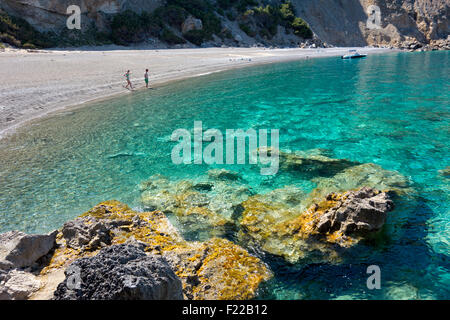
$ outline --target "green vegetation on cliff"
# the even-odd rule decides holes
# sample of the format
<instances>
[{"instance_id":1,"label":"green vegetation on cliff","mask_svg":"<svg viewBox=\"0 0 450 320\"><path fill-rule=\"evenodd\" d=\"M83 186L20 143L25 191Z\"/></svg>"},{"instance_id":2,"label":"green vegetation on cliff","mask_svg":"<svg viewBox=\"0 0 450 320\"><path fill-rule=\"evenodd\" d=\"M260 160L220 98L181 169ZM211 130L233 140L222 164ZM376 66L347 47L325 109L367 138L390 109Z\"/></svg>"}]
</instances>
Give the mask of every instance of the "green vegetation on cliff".
<instances>
[{"instance_id":1,"label":"green vegetation on cliff","mask_svg":"<svg viewBox=\"0 0 450 320\"><path fill-rule=\"evenodd\" d=\"M279 25L280 26L284 27L287 33L292 32L297 36L307 39L312 38L313 34L307 23L299 17L296 17L294 7L290 1L287 1L279 5L251 6L243 13L238 18L240 22L239 26L245 33L251 37L255 37L257 32L262 38L269 39L269 40L277 34ZM238 4L237 11L241 10L243 5L239 1Z\"/></svg>"},{"instance_id":2,"label":"green vegetation on cliff","mask_svg":"<svg viewBox=\"0 0 450 320\"><path fill-rule=\"evenodd\" d=\"M6 43L12 46L22 48L31 49L39 47L42 48L53 46L54 44L49 35L37 31L27 22L21 18L9 16L7 13L0 9L0 42Z\"/></svg>"},{"instance_id":3,"label":"green vegetation on cliff","mask_svg":"<svg viewBox=\"0 0 450 320\"><path fill-rule=\"evenodd\" d=\"M93 23L86 31L62 29L59 34L53 33L42 33L36 30L27 22L20 18L9 16L6 12L0 11L0 43L4 42L16 47L25 48L42 48L58 46L68 46L99 45L113 43L120 45L127 45L144 42L150 39L158 39L170 45L183 44L188 41L198 46L208 41L222 39L233 39L233 34L229 28L224 28L222 22L227 20L235 21L242 31L258 41L265 40L271 40L278 32L280 26L284 27L287 34L292 34L304 38L311 38L313 34L306 22L295 15L295 11L291 2L287 1L280 4L271 4L263 5L266 1L246 0L218 0L215 5L209 0L167 0L165 5L161 6L151 13L146 12L138 13L128 10L107 17L106 23L107 27L105 32L99 32ZM201 20L201 28L182 28L189 17Z\"/></svg>"}]
</instances>

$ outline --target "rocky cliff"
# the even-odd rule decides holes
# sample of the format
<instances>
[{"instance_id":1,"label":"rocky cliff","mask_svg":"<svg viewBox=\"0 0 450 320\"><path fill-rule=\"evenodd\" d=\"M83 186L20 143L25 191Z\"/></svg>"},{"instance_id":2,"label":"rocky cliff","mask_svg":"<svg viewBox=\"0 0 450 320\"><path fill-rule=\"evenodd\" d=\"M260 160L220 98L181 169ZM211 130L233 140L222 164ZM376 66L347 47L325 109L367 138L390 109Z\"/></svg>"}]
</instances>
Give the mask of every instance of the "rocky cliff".
<instances>
[{"instance_id":1,"label":"rocky cliff","mask_svg":"<svg viewBox=\"0 0 450 320\"><path fill-rule=\"evenodd\" d=\"M151 12L156 8L163 4L163 0L0 0L0 7L12 15L22 17L39 31L58 31L66 25L67 16L67 8L71 5L78 5L81 10L82 18L87 25L94 23L99 28L103 28L105 15L117 14L126 10L130 10L138 12L145 11Z\"/></svg>"},{"instance_id":2,"label":"rocky cliff","mask_svg":"<svg viewBox=\"0 0 450 320\"><path fill-rule=\"evenodd\" d=\"M417 43L424 44L432 44L442 39L447 39L450 33L450 0L444 0L324 0L294 0L293 2L300 16L306 20L319 38L328 43L340 46L384 45L398 47ZM379 7L379 25L368 25L367 21L378 14L374 6Z\"/></svg>"},{"instance_id":3,"label":"rocky cliff","mask_svg":"<svg viewBox=\"0 0 450 320\"><path fill-rule=\"evenodd\" d=\"M197 0L191 2L160 0L0 0L0 7L11 15L22 17L39 31L59 31L64 29L67 17L67 6L75 4L80 6L84 26L94 26L102 32L111 31L111 17L129 10L136 12L153 12L156 8L178 6L179 10L165 11L163 22L157 29L152 25L144 31L140 30L145 35L134 39L140 42L155 37L170 45L176 44L197 45L231 45L246 46L258 44L284 46L296 46L305 41L294 29L290 30L283 21L278 19L275 25L270 22L272 11L259 11L260 17L255 17L254 13L247 13L258 7L263 8L267 5L276 6L286 2L282 0ZM339 46L391 46L411 49L428 48L449 48L450 20L450 0L291 0L296 15L308 23L315 35L315 43ZM212 25L217 17L220 24L212 29L206 37L201 35L201 30L194 30L186 37L181 27L186 19L208 18L203 23L204 29ZM212 10L213 20L210 14L202 15L203 10Z\"/></svg>"}]
</instances>

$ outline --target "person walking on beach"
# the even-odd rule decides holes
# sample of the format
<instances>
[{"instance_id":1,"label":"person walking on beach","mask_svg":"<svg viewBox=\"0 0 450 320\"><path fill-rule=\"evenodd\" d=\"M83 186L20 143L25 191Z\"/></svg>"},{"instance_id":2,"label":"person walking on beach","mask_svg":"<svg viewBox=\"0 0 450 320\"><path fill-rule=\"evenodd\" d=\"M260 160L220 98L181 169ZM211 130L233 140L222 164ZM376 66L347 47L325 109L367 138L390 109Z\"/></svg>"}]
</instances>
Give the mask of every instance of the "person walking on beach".
<instances>
[{"instance_id":1,"label":"person walking on beach","mask_svg":"<svg viewBox=\"0 0 450 320\"><path fill-rule=\"evenodd\" d=\"M130 80L130 70L128 70L124 75L126 78L127 84L125 88L128 88L130 85L131 90L133 90L133 88L132 84Z\"/></svg>"},{"instance_id":2,"label":"person walking on beach","mask_svg":"<svg viewBox=\"0 0 450 320\"><path fill-rule=\"evenodd\" d=\"M147 68L144 76L146 85L146 88L149 88L149 78L148 71L149 71Z\"/></svg>"}]
</instances>

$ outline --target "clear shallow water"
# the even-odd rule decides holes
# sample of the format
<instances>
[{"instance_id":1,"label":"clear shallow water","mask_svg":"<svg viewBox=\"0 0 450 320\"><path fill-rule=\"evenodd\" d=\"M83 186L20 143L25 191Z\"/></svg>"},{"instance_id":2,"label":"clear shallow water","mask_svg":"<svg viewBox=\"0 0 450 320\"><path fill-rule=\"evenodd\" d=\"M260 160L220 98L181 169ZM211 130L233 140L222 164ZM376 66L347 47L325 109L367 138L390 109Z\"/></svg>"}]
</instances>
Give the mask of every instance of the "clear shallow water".
<instances>
[{"instance_id":1,"label":"clear shallow water","mask_svg":"<svg viewBox=\"0 0 450 320\"><path fill-rule=\"evenodd\" d=\"M192 130L195 120L203 120L203 128L232 129L280 129L280 148L295 150L322 148L329 150L333 157L375 163L389 170L396 170L410 179L418 195L411 199L399 199L396 210L390 214L381 243L363 243L350 252L342 265L289 265L274 257L262 256L275 272L275 278L263 286L260 298L291 299L417 299L450 298L449 248L450 242L449 179L438 172L450 165L449 141L450 137L450 54L446 52L378 54L359 61L342 61L336 58L318 59L241 69L184 81L144 92L137 92L112 100L96 103L80 109L59 114L37 122L0 143L0 232L16 229L32 232L46 232L54 229L100 202L109 199L117 199L134 206L139 206L139 183L156 173L175 178L194 178L213 167L205 165L172 165L170 155L174 143L169 141L171 133L177 128ZM282 171L275 177L262 177L257 166L221 166L240 172L256 192L264 192L286 185L296 185L309 192L314 186L309 177ZM366 286L366 267L373 263L382 268L382 290L369 291Z\"/></svg>"}]
</instances>

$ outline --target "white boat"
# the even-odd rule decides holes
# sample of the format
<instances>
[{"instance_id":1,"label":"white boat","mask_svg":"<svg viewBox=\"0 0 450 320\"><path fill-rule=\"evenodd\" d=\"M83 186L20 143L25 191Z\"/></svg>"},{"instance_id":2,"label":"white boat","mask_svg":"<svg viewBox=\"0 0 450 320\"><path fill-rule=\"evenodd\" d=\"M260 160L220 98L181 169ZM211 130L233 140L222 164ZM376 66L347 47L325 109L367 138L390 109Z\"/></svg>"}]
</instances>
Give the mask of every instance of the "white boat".
<instances>
[{"instance_id":1,"label":"white boat","mask_svg":"<svg viewBox=\"0 0 450 320\"><path fill-rule=\"evenodd\" d=\"M350 59L363 58L367 56L367 54L361 54L356 51L357 50L349 50L349 54L340 57L343 59Z\"/></svg>"}]
</instances>

